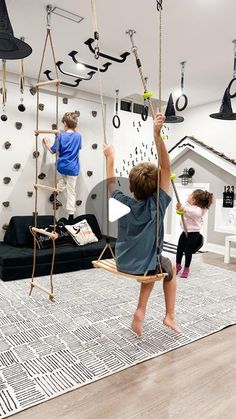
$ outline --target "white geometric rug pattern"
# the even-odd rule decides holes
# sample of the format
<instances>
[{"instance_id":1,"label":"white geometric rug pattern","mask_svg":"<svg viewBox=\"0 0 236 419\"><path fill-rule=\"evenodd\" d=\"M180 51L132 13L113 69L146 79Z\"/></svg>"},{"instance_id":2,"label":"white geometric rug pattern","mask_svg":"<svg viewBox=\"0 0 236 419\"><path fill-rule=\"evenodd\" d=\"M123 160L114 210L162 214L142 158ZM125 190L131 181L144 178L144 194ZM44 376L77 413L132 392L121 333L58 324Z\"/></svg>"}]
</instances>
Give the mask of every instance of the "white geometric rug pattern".
<instances>
[{"instance_id":1,"label":"white geometric rug pattern","mask_svg":"<svg viewBox=\"0 0 236 419\"><path fill-rule=\"evenodd\" d=\"M30 280L23 280L8 282L0 282L0 419L69 391L189 343L236 323L236 277L235 273L205 264L194 263L188 279L178 279L176 316L183 333L178 335L162 325L164 313L164 303L161 283L156 283L148 308L143 337L138 339L130 330L131 319L137 302L139 286L135 281L94 269L57 275L55 281L57 301L53 304L39 291L33 290L32 297L28 296ZM43 285L48 286L48 277L35 279Z\"/></svg>"}]
</instances>

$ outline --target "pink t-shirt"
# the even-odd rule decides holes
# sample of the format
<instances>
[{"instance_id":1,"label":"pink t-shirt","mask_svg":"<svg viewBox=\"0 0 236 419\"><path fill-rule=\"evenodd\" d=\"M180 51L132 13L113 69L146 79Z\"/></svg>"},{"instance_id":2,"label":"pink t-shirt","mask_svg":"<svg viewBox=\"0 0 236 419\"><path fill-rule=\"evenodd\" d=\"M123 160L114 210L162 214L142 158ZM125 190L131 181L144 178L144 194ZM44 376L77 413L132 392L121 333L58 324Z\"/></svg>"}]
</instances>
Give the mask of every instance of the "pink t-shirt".
<instances>
[{"instance_id":1,"label":"pink t-shirt","mask_svg":"<svg viewBox=\"0 0 236 419\"><path fill-rule=\"evenodd\" d=\"M203 209L198 206L189 204L187 201L183 208L185 212L184 214L184 218L188 232L198 232L201 230L203 223L203 217L207 210L208 209ZM182 221L181 219L181 226L183 229Z\"/></svg>"}]
</instances>

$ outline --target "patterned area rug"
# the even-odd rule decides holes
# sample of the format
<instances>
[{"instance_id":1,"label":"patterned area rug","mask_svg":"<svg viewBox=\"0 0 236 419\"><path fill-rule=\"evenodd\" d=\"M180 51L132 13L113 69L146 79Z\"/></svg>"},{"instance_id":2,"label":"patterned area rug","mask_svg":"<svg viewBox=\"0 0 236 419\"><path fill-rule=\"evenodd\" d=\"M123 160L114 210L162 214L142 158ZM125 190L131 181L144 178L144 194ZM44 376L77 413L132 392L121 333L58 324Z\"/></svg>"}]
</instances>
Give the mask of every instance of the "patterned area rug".
<instances>
[{"instance_id":1,"label":"patterned area rug","mask_svg":"<svg viewBox=\"0 0 236 419\"><path fill-rule=\"evenodd\" d=\"M2 418L99 379L192 342L236 323L236 282L235 273L204 264L199 265L195 262L189 279L178 279L177 319L183 334L177 335L163 325L164 306L161 282L156 284L150 303L143 338L138 338L129 329L132 315L136 305L139 287L135 281L119 277L97 270L78 271L74 273L57 275L56 280L57 302L51 303L40 291L34 290L32 297L28 297L29 280L12 281L8 283L0 282L0 417ZM47 286L49 278L39 278L40 284Z\"/></svg>"}]
</instances>

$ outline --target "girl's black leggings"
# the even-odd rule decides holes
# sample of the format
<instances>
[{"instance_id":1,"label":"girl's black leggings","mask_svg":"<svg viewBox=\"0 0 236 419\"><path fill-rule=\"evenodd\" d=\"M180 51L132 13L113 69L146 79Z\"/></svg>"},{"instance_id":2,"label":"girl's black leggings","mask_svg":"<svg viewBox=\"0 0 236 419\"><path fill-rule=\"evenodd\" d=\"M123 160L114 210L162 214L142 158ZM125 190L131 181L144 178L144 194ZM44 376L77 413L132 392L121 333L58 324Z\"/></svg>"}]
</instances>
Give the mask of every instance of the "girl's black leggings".
<instances>
[{"instance_id":1,"label":"girl's black leggings","mask_svg":"<svg viewBox=\"0 0 236 419\"><path fill-rule=\"evenodd\" d=\"M192 259L192 255L195 251L198 245L200 238L200 233L198 232L189 232L187 238L185 232L182 232L182 233L179 238L177 249L176 264L181 264L183 253L185 253L185 267L189 267Z\"/></svg>"}]
</instances>

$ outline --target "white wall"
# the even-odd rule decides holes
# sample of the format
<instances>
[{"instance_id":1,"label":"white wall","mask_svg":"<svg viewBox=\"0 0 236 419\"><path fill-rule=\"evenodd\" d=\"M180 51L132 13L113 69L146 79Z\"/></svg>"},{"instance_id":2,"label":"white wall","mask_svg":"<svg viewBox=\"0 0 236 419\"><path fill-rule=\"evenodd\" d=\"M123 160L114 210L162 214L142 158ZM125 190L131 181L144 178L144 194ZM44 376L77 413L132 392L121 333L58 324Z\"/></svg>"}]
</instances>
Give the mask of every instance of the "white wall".
<instances>
[{"instance_id":1,"label":"white wall","mask_svg":"<svg viewBox=\"0 0 236 419\"><path fill-rule=\"evenodd\" d=\"M169 134L168 149L172 148L176 143L186 135L193 136L197 139L212 147L218 151L222 152L227 156L236 159L236 121L228 121L213 119L209 117L209 114L219 112L221 101L191 108L190 108L180 114L185 118L184 123L174 124L169 124L170 128ZM236 105L234 100L232 100L232 108L234 105L236 113Z\"/></svg>"},{"instance_id":2,"label":"white wall","mask_svg":"<svg viewBox=\"0 0 236 419\"><path fill-rule=\"evenodd\" d=\"M8 91L8 98L6 112L8 116L8 122L0 122L1 131L0 144L1 149L0 166L0 240L3 236L2 225L7 224L12 216L30 214L34 211L34 198L27 197L27 191L33 191L35 161L32 156L35 146L36 96L32 96L29 92L29 86L34 83L27 79L26 84L24 102L27 110L23 113L19 112L17 108L20 98L18 83L14 78L8 75L7 87ZM77 199L81 199L83 203L77 210L77 214L83 214L89 210L85 202L90 202L89 211L95 212L102 226L105 206L103 193L101 189L96 200L92 202L89 197L95 186L104 179L104 170L105 166L102 150L103 136L100 101L98 96L73 89L66 89L62 88L59 103L59 115L60 119L64 112L74 110L80 110L79 127L83 137L83 149L81 153L81 173L78 180L77 189ZM120 111L121 125L120 129L114 129L111 123L114 112L114 100L105 98L107 123L107 140L115 143L117 176L127 177L133 160L135 164L143 160L155 161L155 152L152 136L152 119L148 118L146 122L142 121L140 115ZM236 158L236 121L220 121L209 118L208 114L219 111L220 102L190 109L184 112L185 121L181 124L168 124L165 131L168 137L166 143L168 150L178 141L186 135L192 135L232 158ZM49 91L44 91L39 101L45 104L45 110L40 113L40 126L44 128L50 127L55 121L54 114L54 95ZM53 156L48 155L40 143L40 163L39 170L48 174L42 184L51 184L53 171ZM51 207L48 201L48 194L40 191L39 208L39 214L51 213ZM10 184L4 185L2 179L6 176L12 177ZM18 131L15 127L15 121L23 122L23 128ZM4 145L5 141L10 141L12 145L9 150L5 150ZM19 162L22 166L18 172L13 168L13 164ZM63 208L58 211L58 218L67 214ZM61 99L66 96L70 99L68 105L63 104ZM91 110L97 110L98 116L94 119L91 114ZM5 201L10 201L10 207L6 208L1 204ZM94 151L91 147L93 143L98 143L98 149ZM86 170L93 170L93 176L89 178ZM219 239L222 243L222 233ZM63 205L66 201L62 197Z\"/></svg>"}]
</instances>

